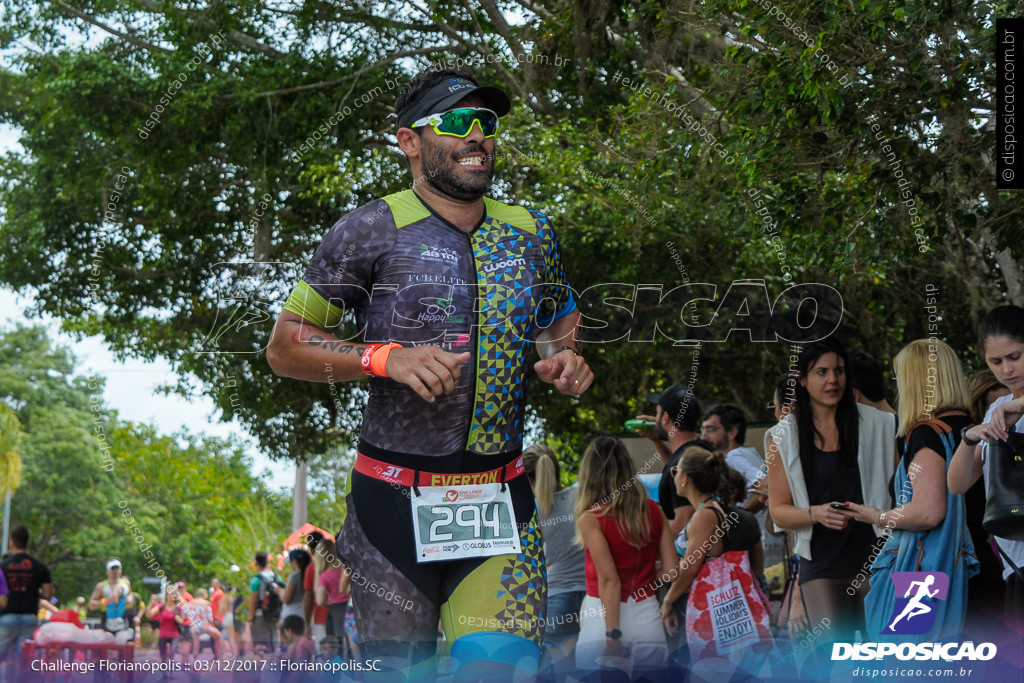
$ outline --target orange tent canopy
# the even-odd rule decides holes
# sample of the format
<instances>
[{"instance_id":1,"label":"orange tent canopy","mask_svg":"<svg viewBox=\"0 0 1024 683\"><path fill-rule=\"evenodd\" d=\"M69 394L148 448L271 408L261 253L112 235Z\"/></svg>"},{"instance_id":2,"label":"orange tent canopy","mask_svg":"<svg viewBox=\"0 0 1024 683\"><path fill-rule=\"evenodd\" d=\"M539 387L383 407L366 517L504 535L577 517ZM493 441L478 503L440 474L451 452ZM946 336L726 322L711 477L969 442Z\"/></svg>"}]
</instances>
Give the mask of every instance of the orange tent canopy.
<instances>
[{"instance_id":1,"label":"orange tent canopy","mask_svg":"<svg viewBox=\"0 0 1024 683\"><path fill-rule=\"evenodd\" d=\"M324 537L333 541L335 537L331 533L317 527L312 524L307 522L287 538L282 545L286 551L301 545L306 545L308 535L315 531L319 531Z\"/></svg>"}]
</instances>

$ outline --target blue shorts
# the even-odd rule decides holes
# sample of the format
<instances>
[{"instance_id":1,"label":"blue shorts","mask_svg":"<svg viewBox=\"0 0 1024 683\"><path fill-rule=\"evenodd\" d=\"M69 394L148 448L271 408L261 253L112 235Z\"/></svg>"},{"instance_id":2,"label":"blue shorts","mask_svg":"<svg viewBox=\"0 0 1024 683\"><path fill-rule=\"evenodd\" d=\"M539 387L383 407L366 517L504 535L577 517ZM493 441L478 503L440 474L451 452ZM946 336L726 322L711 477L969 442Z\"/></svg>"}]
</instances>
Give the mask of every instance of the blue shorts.
<instances>
[{"instance_id":1,"label":"blue shorts","mask_svg":"<svg viewBox=\"0 0 1024 683\"><path fill-rule=\"evenodd\" d=\"M34 630L38 625L38 620L35 613L22 614L18 613L7 613L0 616L0 662L7 661L17 661L20 657L20 648L21 642L32 638Z\"/></svg>"},{"instance_id":2,"label":"blue shorts","mask_svg":"<svg viewBox=\"0 0 1024 683\"><path fill-rule=\"evenodd\" d=\"M580 613L583 600L586 594L585 590L566 592L548 596L547 613L545 624L544 645L549 647L562 645L568 639L577 636L580 630Z\"/></svg>"}]
</instances>

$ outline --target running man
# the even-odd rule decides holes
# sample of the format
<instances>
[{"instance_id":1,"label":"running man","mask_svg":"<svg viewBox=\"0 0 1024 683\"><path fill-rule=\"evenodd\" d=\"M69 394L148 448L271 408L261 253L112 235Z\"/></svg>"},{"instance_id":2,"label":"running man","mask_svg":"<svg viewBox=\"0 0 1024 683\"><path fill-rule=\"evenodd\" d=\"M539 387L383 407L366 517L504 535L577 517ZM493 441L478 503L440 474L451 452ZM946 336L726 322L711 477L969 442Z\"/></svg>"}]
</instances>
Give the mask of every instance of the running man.
<instances>
[{"instance_id":1,"label":"running man","mask_svg":"<svg viewBox=\"0 0 1024 683\"><path fill-rule=\"evenodd\" d=\"M112 556L106 564L107 579L96 584L88 604L90 610L104 610L101 619L101 629L117 635L121 631L134 628L133 622L126 618L126 611L134 609L134 601L131 592L131 585L129 580L122 576L122 564L118 558ZM134 631L131 639L134 640Z\"/></svg>"},{"instance_id":2,"label":"running man","mask_svg":"<svg viewBox=\"0 0 1024 683\"><path fill-rule=\"evenodd\" d=\"M914 581L910 583L904 597L908 598L916 585L918 587L917 592L906 604L902 612L893 621L889 626L889 631L893 631L896 624L906 616L907 621L918 615L926 614L932 611L932 607L922 602L923 598L932 598L940 592L940 588L936 588L934 592L928 590L934 584L935 579L934 575L930 574L922 581Z\"/></svg>"},{"instance_id":3,"label":"running man","mask_svg":"<svg viewBox=\"0 0 1024 683\"><path fill-rule=\"evenodd\" d=\"M345 524L338 536L338 551L348 569L361 648L412 678L433 679L437 625L440 617L459 678L536 667L544 620L546 589L542 543L534 502L521 460L526 386L534 343L542 359L532 364L538 378L565 395L578 396L590 387L594 376L582 357L576 331L580 316L561 266L558 240L546 216L485 197L492 181L498 119L511 109L507 94L495 87L480 87L467 71L425 70L404 87L396 102L397 140L411 167L413 188L371 202L345 215L327 234L277 320L267 359L278 375L319 382L369 378L369 401L363 420ZM336 325L353 312L358 333L345 336Z\"/></svg>"}]
</instances>

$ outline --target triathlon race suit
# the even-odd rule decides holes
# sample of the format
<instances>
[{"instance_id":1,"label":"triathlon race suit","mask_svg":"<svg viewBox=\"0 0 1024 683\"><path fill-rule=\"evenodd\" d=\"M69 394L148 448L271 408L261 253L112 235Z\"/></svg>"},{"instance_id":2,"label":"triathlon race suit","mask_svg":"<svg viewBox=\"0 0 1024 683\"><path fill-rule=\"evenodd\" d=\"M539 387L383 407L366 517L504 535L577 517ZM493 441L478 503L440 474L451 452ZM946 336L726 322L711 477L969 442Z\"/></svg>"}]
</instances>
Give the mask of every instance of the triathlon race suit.
<instances>
[{"instance_id":1,"label":"triathlon race suit","mask_svg":"<svg viewBox=\"0 0 1024 683\"><path fill-rule=\"evenodd\" d=\"M102 619L102 629L116 634L120 631L134 627L133 620L126 619L126 603L129 591L129 586L123 578L118 579L121 590L119 602L112 602L113 588L108 581L103 583L102 595L105 602L104 613Z\"/></svg>"},{"instance_id":2,"label":"triathlon race suit","mask_svg":"<svg viewBox=\"0 0 1024 683\"><path fill-rule=\"evenodd\" d=\"M454 658L529 656L541 642L546 591L541 535L528 479L520 474L526 383L538 334L552 322L575 311L576 304L561 267L558 240L544 215L485 198L486 215L473 232L464 232L432 211L410 189L369 203L344 216L328 233L284 308L344 339L373 343L397 342L405 346L434 345L452 353L473 352L452 392L428 403L407 386L388 378L371 377L344 527L338 537L339 554L348 566L360 643L414 647L414 660L432 656L439 615ZM423 488L483 483L508 488L521 551L484 557L424 561L427 551L417 547L411 508ZM339 350L344 344L311 337L310 342ZM442 474L490 472L487 476L453 478Z\"/></svg>"}]
</instances>

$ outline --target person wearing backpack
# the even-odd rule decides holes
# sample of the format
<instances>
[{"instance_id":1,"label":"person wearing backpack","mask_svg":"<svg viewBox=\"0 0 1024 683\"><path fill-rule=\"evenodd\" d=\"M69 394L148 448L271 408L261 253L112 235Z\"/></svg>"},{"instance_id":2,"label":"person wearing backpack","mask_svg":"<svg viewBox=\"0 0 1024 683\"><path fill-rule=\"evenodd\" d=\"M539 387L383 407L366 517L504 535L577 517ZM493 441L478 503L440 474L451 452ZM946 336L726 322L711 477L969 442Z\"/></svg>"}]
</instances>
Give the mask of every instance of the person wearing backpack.
<instances>
[{"instance_id":1,"label":"person wearing backpack","mask_svg":"<svg viewBox=\"0 0 1024 683\"><path fill-rule=\"evenodd\" d=\"M279 592L283 582L277 574L268 568L268 558L265 552L256 552L254 559L257 572L250 582L250 600L248 622L250 629L253 653L271 653L275 651L277 622L281 614L282 602Z\"/></svg>"}]
</instances>

